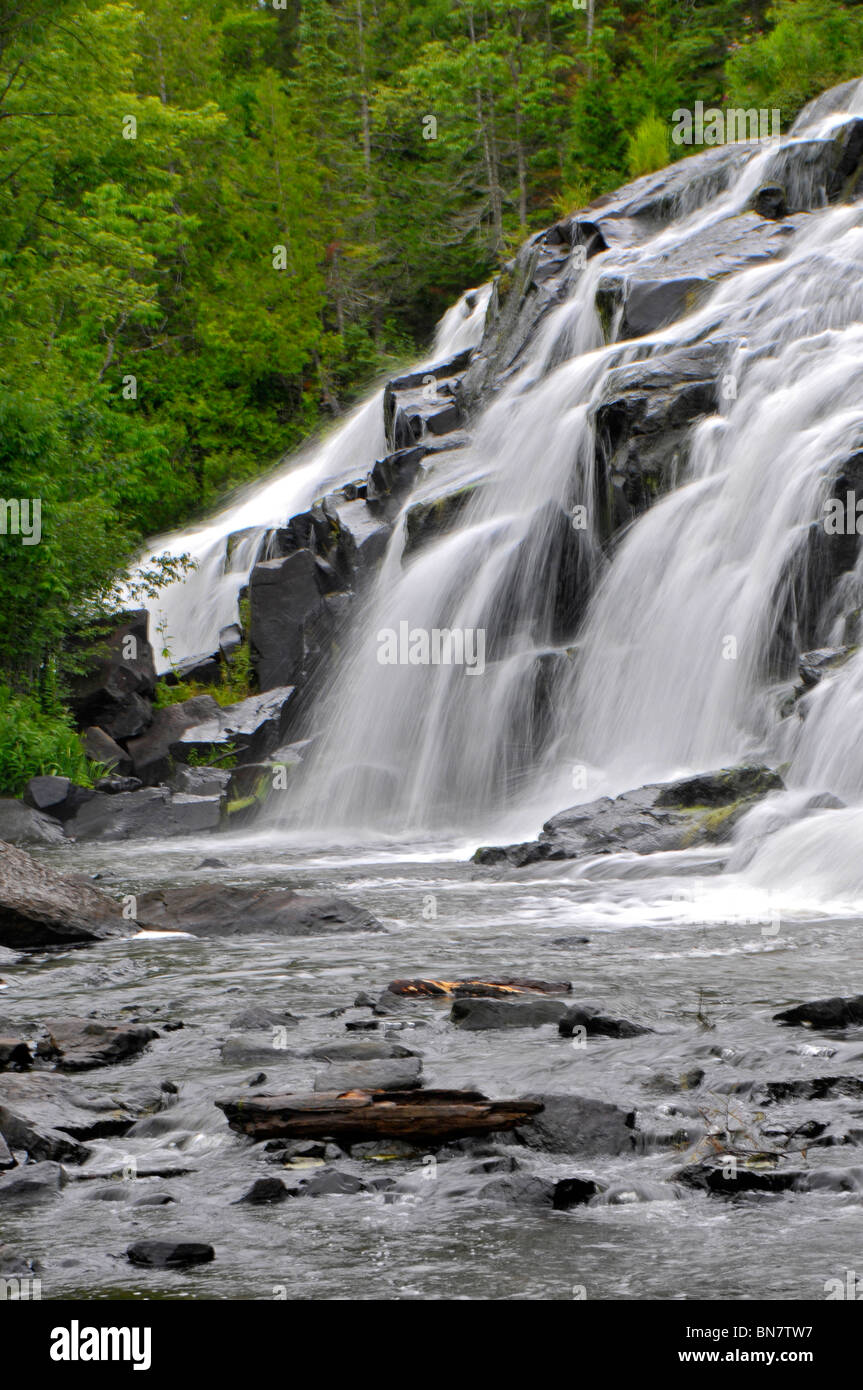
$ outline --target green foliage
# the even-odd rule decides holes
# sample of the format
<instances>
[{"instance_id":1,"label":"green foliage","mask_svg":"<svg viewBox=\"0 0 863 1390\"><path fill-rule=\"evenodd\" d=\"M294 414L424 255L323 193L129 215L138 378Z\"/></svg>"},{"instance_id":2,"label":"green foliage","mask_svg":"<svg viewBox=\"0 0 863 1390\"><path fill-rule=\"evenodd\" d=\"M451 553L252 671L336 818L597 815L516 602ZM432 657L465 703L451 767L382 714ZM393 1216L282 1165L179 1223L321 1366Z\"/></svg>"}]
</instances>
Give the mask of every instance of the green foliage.
<instances>
[{"instance_id":1,"label":"green foliage","mask_svg":"<svg viewBox=\"0 0 863 1390\"><path fill-rule=\"evenodd\" d=\"M0 795L20 795L31 777L38 775L62 775L81 786L92 786L94 780L105 773L105 767L88 760L70 719L64 714L48 714L41 710L36 700L23 696L16 696L6 687L0 686Z\"/></svg>"},{"instance_id":2,"label":"green foliage","mask_svg":"<svg viewBox=\"0 0 863 1390\"><path fill-rule=\"evenodd\" d=\"M652 112L642 119L629 141L627 153L628 170L631 177L637 177L665 167L669 162L669 126Z\"/></svg>"},{"instance_id":3,"label":"green foliage","mask_svg":"<svg viewBox=\"0 0 863 1390\"><path fill-rule=\"evenodd\" d=\"M772 27L769 33L753 35L735 50L728 63L729 100L732 105L777 108L781 111L783 127L788 127L805 103L827 87L860 76L863 71L863 12L860 7L831 0L778 0L767 13Z\"/></svg>"},{"instance_id":4,"label":"green foliage","mask_svg":"<svg viewBox=\"0 0 863 1390\"><path fill-rule=\"evenodd\" d=\"M583 9L558 0L291 0L284 9L250 0L0 0L0 495L42 503L41 544L0 533L0 676L17 689L34 690L44 708L57 701L86 631L118 602L118 582L144 538L193 518L351 404L371 380L409 360L457 292L496 273L501 259L525 234L667 158L667 130L674 110L694 103L781 107L786 126L805 99L863 69L863 6L844 0L759 0L595 0ZM239 699L252 687L248 652L238 653L216 698ZM171 576L155 566L153 586Z\"/></svg>"}]
</instances>

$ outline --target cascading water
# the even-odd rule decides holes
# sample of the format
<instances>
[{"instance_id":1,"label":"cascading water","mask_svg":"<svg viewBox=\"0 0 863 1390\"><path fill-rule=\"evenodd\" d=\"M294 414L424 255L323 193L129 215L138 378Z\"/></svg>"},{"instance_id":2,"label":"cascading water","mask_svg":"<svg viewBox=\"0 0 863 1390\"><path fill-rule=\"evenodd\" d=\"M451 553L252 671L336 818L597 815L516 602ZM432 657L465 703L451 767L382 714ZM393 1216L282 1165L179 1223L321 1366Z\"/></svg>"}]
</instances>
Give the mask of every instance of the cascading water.
<instances>
[{"instance_id":1,"label":"cascading water","mask_svg":"<svg viewBox=\"0 0 863 1390\"><path fill-rule=\"evenodd\" d=\"M266 533L309 506L316 497L366 472L385 449L382 390L378 390L323 440L284 460L278 469L261 482L244 489L220 513L189 529L155 538L147 547L142 563L155 554L187 555L194 565L185 576L146 601L159 671L169 670L170 664L217 650L220 630L238 619L238 595L259 552ZM439 323L431 360L451 355L480 341L489 286L463 294ZM166 647L171 657L161 654Z\"/></svg>"},{"instance_id":2,"label":"cascading water","mask_svg":"<svg viewBox=\"0 0 863 1390\"><path fill-rule=\"evenodd\" d=\"M860 105L860 88L851 88L846 112L806 112L783 149L757 147L707 195L694 181L679 200L686 215L650 236L627 244L625 223L611 249L572 277L567 300L547 318L519 370L475 423L472 446L444 458L403 510L461 484L475 489L455 529L414 555L404 555L404 524L398 524L382 573L328 701L314 712L320 742L307 774L304 810L318 825L443 826L501 823L516 802L515 823L534 826L540 812L685 772L739 760L777 741L775 685L783 662L774 634L784 631L794 651L805 638L795 610L805 600L807 539L820 514L829 479L859 443L863 428L858 386L863 362L863 210L858 203L801 217L787 255L734 268L696 312L645 339L603 347L595 305L599 274L630 276L673 255L679 263L718 227L742 212L779 163L799 197L820 201L810 168L794 154L833 131ZM683 485L655 505L624 537L599 589L571 660L560 659L548 709L537 710L538 671L556 643L550 577L542 567L560 516L585 503L589 524L580 538L579 565L589 571L602 566L597 530L592 411L614 368L708 339L720 348L721 374L734 384L720 408L696 429ZM454 666L380 664L380 633L413 629L483 629L489 642L484 675ZM811 709L790 780L830 785L830 768L808 754L823 712L844 707L856 665ZM572 766L590 768L586 790L573 794Z\"/></svg>"}]
</instances>

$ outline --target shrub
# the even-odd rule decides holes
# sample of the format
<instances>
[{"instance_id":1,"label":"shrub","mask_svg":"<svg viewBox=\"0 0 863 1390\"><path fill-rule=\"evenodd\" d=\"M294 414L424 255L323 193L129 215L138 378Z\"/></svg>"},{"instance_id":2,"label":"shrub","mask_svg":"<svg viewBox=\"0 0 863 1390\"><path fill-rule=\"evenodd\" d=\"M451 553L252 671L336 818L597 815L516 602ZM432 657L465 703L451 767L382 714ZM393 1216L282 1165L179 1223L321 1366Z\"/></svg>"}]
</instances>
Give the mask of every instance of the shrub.
<instances>
[{"instance_id":1,"label":"shrub","mask_svg":"<svg viewBox=\"0 0 863 1390\"><path fill-rule=\"evenodd\" d=\"M37 775L64 775L78 785L91 786L94 779L106 771L101 765L88 760L68 714L43 712L34 698L13 695L7 687L0 686L0 795L20 795L30 778Z\"/></svg>"}]
</instances>

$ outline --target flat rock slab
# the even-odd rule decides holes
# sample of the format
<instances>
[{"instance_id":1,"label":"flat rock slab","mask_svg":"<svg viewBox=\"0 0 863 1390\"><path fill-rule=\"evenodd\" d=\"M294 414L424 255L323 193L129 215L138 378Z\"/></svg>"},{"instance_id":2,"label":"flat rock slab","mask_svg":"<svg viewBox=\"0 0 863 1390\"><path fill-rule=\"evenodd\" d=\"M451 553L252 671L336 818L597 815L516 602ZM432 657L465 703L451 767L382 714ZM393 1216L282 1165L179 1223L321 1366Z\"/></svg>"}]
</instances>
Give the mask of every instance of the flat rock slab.
<instances>
[{"instance_id":1,"label":"flat rock slab","mask_svg":"<svg viewBox=\"0 0 863 1390\"><path fill-rule=\"evenodd\" d=\"M67 1174L58 1162L45 1161L24 1165L0 1176L0 1209L8 1205L28 1206L52 1200L57 1197L68 1182Z\"/></svg>"},{"instance_id":2,"label":"flat rock slab","mask_svg":"<svg viewBox=\"0 0 863 1390\"><path fill-rule=\"evenodd\" d=\"M388 1041L366 1040L334 1042L314 1047L304 1054L309 1059L334 1062L353 1062L374 1061L393 1058L406 1058L416 1055L411 1049Z\"/></svg>"},{"instance_id":3,"label":"flat rock slab","mask_svg":"<svg viewBox=\"0 0 863 1390\"><path fill-rule=\"evenodd\" d=\"M385 930L370 912L348 900L326 894L303 894L280 888L249 888L201 884L149 892L138 896L138 925L157 930L182 930L198 936L269 935L296 937L357 932L377 932Z\"/></svg>"},{"instance_id":4,"label":"flat rock slab","mask_svg":"<svg viewBox=\"0 0 863 1390\"><path fill-rule=\"evenodd\" d=\"M43 1130L58 1130L80 1141L123 1135L140 1119L164 1108L174 1096L156 1083L140 1083L123 1086L122 1094L89 1087L86 1083L58 1073L35 1072L27 1074L6 1074L0 1077L0 1104L23 1116L36 1127Z\"/></svg>"},{"instance_id":5,"label":"flat rock slab","mask_svg":"<svg viewBox=\"0 0 863 1390\"><path fill-rule=\"evenodd\" d=\"M567 1011L565 1003L549 999L522 999L506 1000L479 998L455 999L450 1016L452 1023L465 1031L485 1031L518 1028L532 1028L550 1024L558 1024Z\"/></svg>"},{"instance_id":6,"label":"flat rock slab","mask_svg":"<svg viewBox=\"0 0 863 1390\"><path fill-rule=\"evenodd\" d=\"M27 1118L0 1103L0 1137L12 1151L25 1151L30 1162L53 1161L79 1164L84 1162L90 1154L88 1148L61 1130L36 1126Z\"/></svg>"},{"instance_id":7,"label":"flat rock slab","mask_svg":"<svg viewBox=\"0 0 863 1390\"><path fill-rule=\"evenodd\" d=\"M209 1244L198 1242L182 1242L151 1240L141 1240L130 1246L125 1253L132 1264L156 1268L166 1268L181 1267L210 1262L215 1258L214 1248Z\"/></svg>"},{"instance_id":8,"label":"flat rock slab","mask_svg":"<svg viewBox=\"0 0 863 1390\"><path fill-rule=\"evenodd\" d=\"M525 994L558 994L570 992L572 987L569 981L548 982L532 979L512 977L473 977L454 981L426 978L398 979L389 983L385 992L401 997L434 998L438 997L461 998L508 998Z\"/></svg>"},{"instance_id":9,"label":"flat rock slab","mask_svg":"<svg viewBox=\"0 0 863 1390\"><path fill-rule=\"evenodd\" d=\"M46 1020L51 1054L56 1056L58 1068L67 1071L81 1071L117 1063L138 1055L152 1041L160 1036L154 1029L140 1025L112 1025L89 1019L70 1018Z\"/></svg>"},{"instance_id":10,"label":"flat rock slab","mask_svg":"<svg viewBox=\"0 0 863 1390\"><path fill-rule=\"evenodd\" d=\"M119 904L105 894L77 879L61 875L38 863L27 853L0 841L0 945L16 949L29 949L80 942L90 942L131 935L135 926L123 918Z\"/></svg>"},{"instance_id":11,"label":"flat rock slab","mask_svg":"<svg viewBox=\"0 0 863 1390\"><path fill-rule=\"evenodd\" d=\"M329 1093L245 1097L217 1102L232 1128L256 1140L276 1138L332 1138L339 1142L357 1143L375 1139L398 1138L413 1143L444 1143L459 1138L509 1130L526 1123L542 1110L541 1100L511 1100L493 1101L476 1091L430 1091Z\"/></svg>"},{"instance_id":12,"label":"flat rock slab","mask_svg":"<svg viewBox=\"0 0 863 1390\"><path fill-rule=\"evenodd\" d=\"M837 997L806 1002L773 1015L774 1020L790 1025L801 1025L816 1028L841 1029L851 1026L863 1024L863 995L848 997Z\"/></svg>"}]
</instances>

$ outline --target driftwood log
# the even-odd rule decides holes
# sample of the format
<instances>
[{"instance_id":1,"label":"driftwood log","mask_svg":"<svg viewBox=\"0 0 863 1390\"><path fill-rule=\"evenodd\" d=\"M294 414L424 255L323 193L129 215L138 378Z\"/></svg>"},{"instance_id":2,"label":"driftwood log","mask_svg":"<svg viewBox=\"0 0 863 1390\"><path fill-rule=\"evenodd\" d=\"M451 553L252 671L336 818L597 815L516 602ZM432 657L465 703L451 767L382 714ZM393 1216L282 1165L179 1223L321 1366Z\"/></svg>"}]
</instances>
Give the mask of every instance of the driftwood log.
<instances>
[{"instance_id":1,"label":"driftwood log","mask_svg":"<svg viewBox=\"0 0 863 1390\"><path fill-rule=\"evenodd\" d=\"M481 997L506 998L524 994L558 994L571 992L571 982L565 981L548 982L529 978L510 977L476 978L472 977L454 981L424 978L396 979L386 987L388 992L403 997Z\"/></svg>"},{"instance_id":2,"label":"driftwood log","mask_svg":"<svg viewBox=\"0 0 863 1390\"><path fill-rule=\"evenodd\" d=\"M330 1137L337 1141L356 1143L378 1139L398 1139L415 1144L439 1143L511 1129L526 1122L544 1108L540 1102L528 1100L490 1100L480 1092L439 1090L394 1092L357 1090L343 1093L259 1095L216 1102L232 1128L258 1141L275 1138L306 1139Z\"/></svg>"}]
</instances>

